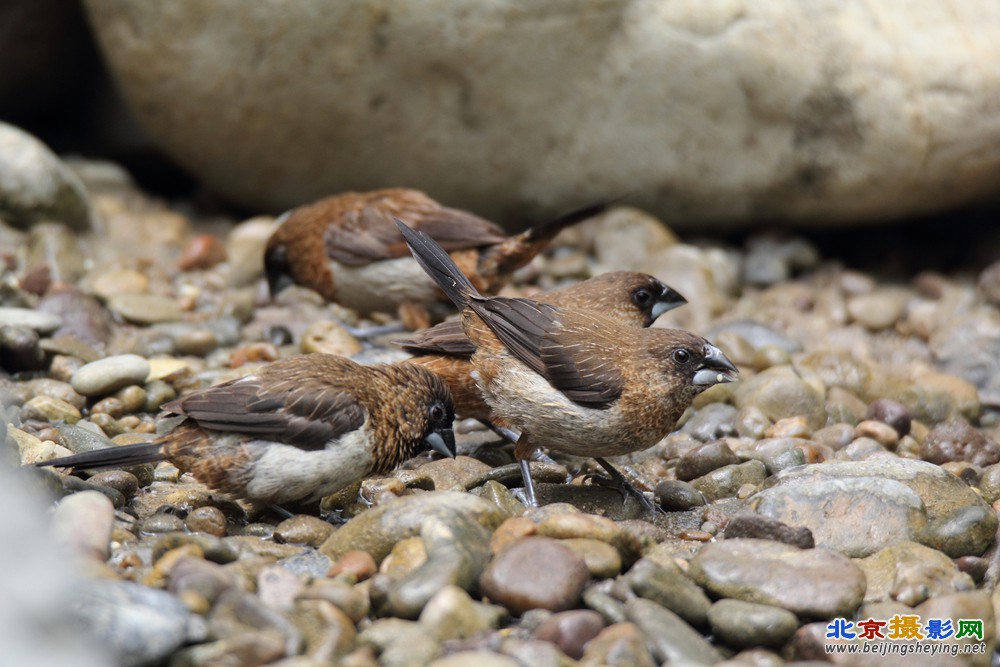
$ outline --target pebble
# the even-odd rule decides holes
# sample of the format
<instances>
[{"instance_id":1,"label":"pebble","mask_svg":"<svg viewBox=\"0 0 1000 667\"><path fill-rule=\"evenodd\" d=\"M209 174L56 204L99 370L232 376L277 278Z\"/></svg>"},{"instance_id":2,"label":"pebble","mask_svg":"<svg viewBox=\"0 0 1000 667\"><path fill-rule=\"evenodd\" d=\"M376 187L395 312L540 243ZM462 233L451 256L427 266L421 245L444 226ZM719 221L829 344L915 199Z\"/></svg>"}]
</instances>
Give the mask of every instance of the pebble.
<instances>
[{"instance_id":1,"label":"pebble","mask_svg":"<svg viewBox=\"0 0 1000 667\"><path fill-rule=\"evenodd\" d=\"M444 652L441 643L427 631L426 627L417 622L394 618L379 618L358 634L358 642L372 646L379 652L378 664L382 667L405 667L428 664Z\"/></svg>"},{"instance_id":2,"label":"pebble","mask_svg":"<svg viewBox=\"0 0 1000 667\"><path fill-rule=\"evenodd\" d=\"M139 523L138 527L140 531L147 534L168 533L180 531L184 530L184 523L182 519L176 515L163 513L158 513L146 518Z\"/></svg>"},{"instance_id":3,"label":"pebble","mask_svg":"<svg viewBox=\"0 0 1000 667\"><path fill-rule=\"evenodd\" d=\"M901 318L912 295L909 289L889 287L880 287L867 294L862 294L849 298L847 302L847 311L852 319L873 331L879 331L891 327Z\"/></svg>"},{"instance_id":4,"label":"pebble","mask_svg":"<svg viewBox=\"0 0 1000 667\"><path fill-rule=\"evenodd\" d=\"M826 412L822 394L813 386L806 382L790 366L778 366L763 371L736 384L734 399L736 408L741 408L752 406L759 410L772 422L788 417L804 416L810 428L817 429L826 425Z\"/></svg>"},{"instance_id":5,"label":"pebble","mask_svg":"<svg viewBox=\"0 0 1000 667\"><path fill-rule=\"evenodd\" d=\"M91 273L88 280L91 289L97 296L106 301L118 295L125 294L140 294L148 291L150 282L149 278L146 274L136 270L127 268L108 267Z\"/></svg>"},{"instance_id":6,"label":"pebble","mask_svg":"<svg viewBox=\"0 0 1000 667\"><path fill-rule=\"evenodd\" d=\"M691 481L692 486L704 495L706 499L710 502L723 498L735 497L740 488L746 484L760 485L768 475L765 465L759 461L751 460L737 465L728 465L717 469L708 474Z\"/></svg>"},{"instance_id":7,"label":"pebble","mask_svg":"<svg viewBox=\"0 0 1000 667\"><path fill-rule=\"evenodd\" d=\"M362 351L362 344L341 325L328 319L324 321L315 322L306 329L301 338L300 345L303 353L324 353L350 357Z\"/></svg>"},{"instance_id":8,"label":"pebble","mask_svg":"<svg viewBox=\"0 0 1000 667\"><path fill-rule=\"evenodd\" d=\"M554 614L541 623L535 632L536 638L553 643L571 658L578 660L583 657L586 644L599 634L605 625L603 618L597 612L590 610L572 610Z\"/></svg>"},{"instance_id":9,"label":"pebble","mask_svg":"<svg viewBox=\"0 0 1000 667\"><path fill-rule=\"evenodd\" d=\"M582 665L606 665L610 667L656 667L656 663L650 653L643 635L635 624L622 622L607 626L586 645L581 661Z\"/></svg>"},{"instance_id":10,"label":"pebble","mask_svg":"<svg viewBox=\"0 0 1000 667\"><path fill-rule=\"evenodd\" d=\"M866 603L896 600L908 606L913 607L932 597L957 592L969 591L975 589L975 583L969 575L960 571L954 561L938 551L914 542L907 541L891 545L865 558L854 561L864 571L867 583L865 598Z\"/></svg>"},{"instance_id":11,"label":"pebble","mask_svg":"<svg viewBox=\"0 0 1000 667\"><path fill-rule=\"evenodd\" d=\"M209 269L227 259L225 246L217 237L207 234L202 234L189 239L177 261L178 268L182 271L200 270Z\"/></svg>"},{"instance_id":12,"label":"pebble","mask_svg":"<svg viewBox=\"0 0 1000 667\"><path fill-rule=\"evenodd\" d=\"M483 592L491 601L502 605L514 614L519 615L531 609L566 610L576 605L589 578L589 571L583 559L559 541L550 538L531 536L518 541L496 556L483 573L479 583Z\"/></svg>"},{"instance_id":13,"label":"pebble","mask_svg":"<svg viewBox=\"0 0 1000 667\"><path fill-rule=\"evenodd\" d=\"M137 294L123 293L112 296L107 302L107 307L126 320L135 324L146 325L164 322L173 322L184 318L184 311L177 299L153 294Z\"/></svg>"},{"instance_id":14,"label":"pebble","mask_svg":"<svg viewBox=\"0 0 1000 667\"><path fill-rule=\"evenodd\" d=\"M929 462L940 464L953 461L967 461L979 466L988 466L1000 462L1000 444L990 438L961 419L953 419L933 427L923 441L920 449L921 457Z\"/></svg>"},{"instance_id":15,"label":"pebble","mask_svg":"<svg viewBox=\"0 0 1000 667\"><path fill-rule=\"evenodd\" d=\"M497 654L484 650L459 651L442 658L436 659L429 663L427 667L465 667L473 665L477 667L520 667L521 663L510 657Z\"/></svg>"},{"instance_id":16,"label":"pebble","mask_svg":"<svg viewBox=\"0 0 1000 667\"><path fill-rule=\"evenodd\" d=\"M976 493L960 480L935 465L907 459L885 458L856 462L835 462L805 466L781 472L769 480L770 487L749 498L748 507L757 513L786 523L804 526L811 530L818 546L829 548L853 557L864 557L899 540L914 540L942 550L951 557L981 554L992 541L997 527L996 514Z\"/></svg>"},{"instance_id":17,"label":"pebble","mask_svg":"<svg viewBox=\"0 0 1000 667\"><path fill-rule=\"evenodd\" d=\"M106 561L110 554L110 544L115 518L113 503L104 495L95 491L82 491L63 498L57 505L52 518L52 531L56 541L80 557L100 562Z\"/></svg>"},{"instance_id":18,"label":"pebble","mask_svg":"<svg viewBox=\"0 0 1000 667\"><path fill-rule=\"evenodd\" d=\"M783 470L801 465L806 462L805 448L808 442L797 438L768 438L757 441L749 452L743 453L753 459L762 463L769 475L774 475Z\"/></svg>"},{"instance_id":19,"label":"pebble","mask_svg":"<svg viewBox=\"0 0 1000 667\"><path fill-rule=\"evenodd\" d=\"M79 421L82 417L80 410L73 405L61 399L48 396L36 396L27 402L26 405L30 406L42 414L51 423L65 422L70 424L74 424Z\"/></svg>"},{"instance_id":20,"label":"pebble","mask_svg":"<svg viewBox=\"0 0 1000 667\"><path fill-rule=\"evenodd\" d=\"M936 596L917 606L913 611L922 618L936 618L952 620L953 627L957 628L961 619L984 619L984 639L988 653L975 655L969 654L972 659L965 663L985 667L992 663L988 648L995 645L997 635L996 630L994 606L989 593L985 591L969 591ZM980 644L980 640L975 637L957 639L953 636L943 642L947 644L957 644L961 645Z\"/></svg>"},{"instance_id":21,"label":"pebble","mask_svg":"<svg viewBox=\"0 0 1000 667\"><path fill-rule=\"evenodd\" d=\"M844 449L854 438L855 431L849 424L843 423L836 423L823 428L815 432L812 437L814 441L836 450Z\"/></svg>"},{"instance_id":22,"label":"pebble","mask_svg":"<svg viewBox=\"0 0 1000 667\"><path fill-rule=\"evenodd\" d=\"M665 480L658 483L654 490L654 497L657 504L666 511L685 511L706 504L707 500L704 495L690 484L679 480Z\"/></svg>"},{"instance_id":23,"label":"pebble","mask_svg":"<svg viewBox=\"0 0 1000 667\"><path fill-rule=\"evenodd\" d=\"M735 648L746 648L759 646L776 647L780 646L798 629L798 619L792 612L773 606L732 599L722 599L712 605L708 612L708 620L714 635L724 643Z\"/></svg>"},{"instance_id":24,"label":"pebble","mask_svg":"<svg viewBox=\"0 0 1000 667\"><path fill-rule=\"evenodd\" d=\"M41 334L49 334L57 330L62 324L62 318L53 314L33 309L10 307L0 307L0 323L6 326L27 328Z\"/></svg>"},{"instance_id":25,"label":"pebble","mask_svg":"<svg viewBox=\"0 0 1000 667\"><path fill-rule=\"evenodd\" d=\"M616 549L606 542L594 539L585 538L561 539L562 544L569 547L579 556L583 559L592 577L603 578L613 577L620 573L622 568L622 557Z\"/></svg>"},{"instance_id":26,"label":"pebble","mask_svg":"<svg viewBox=\"0 0 1000 667\"><path fill-rule=\"evenodd\" d=\"M87 397L103 396L129 385L141 384L145 381L150 369L149 364L143 357L130 354L109 357L86 364L74 373L70 383L76 392Z\"/></svg>"},{"instance_id":27,"label":"pebble","mask_svg":"<svg viewBox=\"0 0 1000 667\"><path fill-rule=\"evenodd\" d=\"M812 430L804 417L800 416L788 417L779 420L765 430L764 435L765 438L799 438L806 439L811 436Z\"/></svg>"},{"instance_id":28,"label":"pebble","mask_svg":"<svg viewBox=\"0 0 1000 667\"><path fill-rule=\"evenodd\" d=\"M371 555L364 551L348 551L341 556L338 560L331 565L328 571L328 576L335 577L342 574L346 574L352 576L354 580L360 582L368 579L378 571L378 567Z\"/></svg>"},{"instance_id":29,"label":"pebble","mask_svg":"<svg viewBox=\"0 0 1000 667\"><path fill-rule=\"evenodd\" d=\"M849 559L835 552L820 548L805 550L777 542L755 539L728 539L704 545L690 562L689 575L701 586L715 596L777 606L799 615L825 619L841 616L851 616L863 601L866 585L864 572Z\"/></svg>"},{"instance_id":30,"label":"pebble","mask_svg":"<svg viewBox=\"0 0 1000 667\"><path fill-rule=\"evenodd\" d=\"M497 627L504 614L502 608L477 602L472 599L467 592L458 586L448 585L437 591L424 607L419 617L420 624L424 626L437 638L441 641L470 638Z\"/></svg>"},{"instance_id":31,"label":"pebble","mask_svg":"<svg viewBox=\"0 0 1000 667\"><path fill-rule=\"evenodd\" d=\"M654 602L639 597L626 601L625 608L627 618L639 628L653 649L654 657L663 663L714 665L722 660L722 654L676 614Z\"/></svg>"},{"instance_id":32,"label":"pebble","mask_svg":"<svg viewBox=\"0 0 1000 667\"><path fill-rule=\"evenodd\" d=\"M726 403L711 403L696 411L691 418L687 420L681 430L702 442L709 442L737 434L735 424L738 412L736 408Z\"/></svg>"},{"instance_id":33,"label":"pebble","mask_svg":"<svg viewBox=\"0 0 1000 667\"><path fill-rule=\"evenodd\" d=\"M739 464L741 460L724 441L713 441L690 450L683 454L678 461L676 467L677 480L689 481L707 474L725 466Z\"/></svg>"},{"instance_id":34,"label":"pebble","mask_svg":"<svg viewBox=\"0 0 1000 667\"><path fill-rule=\"evenodd\" d=\"M189 512L184 521L186 527L189 531L197 533L203 533L218 537L224 537L227 532L228 523L224 514L220 509L210 506L206 506L196 508Z\"/></svg>"},{"instance_id":35,"label":"pebble","mask_svg":"<svg viewBox=\"0 0 1000 667\"><path fill-rule=\"evenodd\" d=\"M86 398L76 392L68 382L64 382L48 378L37 378L26 383L29 390L34 396L46 396L60 400L70 404L79 411L85 408L87 402Z\"/></svg>"},{"instance_id":36,"label":"pebble","mask_svg":"<svg viewBox=\"0 0 1000 667\"><path fill-rule=\"evenodd\" d=\"M902 403L886 398L878 398L867 407L866 419L884 423L893 428L900 437L908 435L910 431L912 419L908 410Z\"/></svg>"},{"instance_id":37,"label":"pebble","mask_svg":"<svg viewBox=\"0 0 1000 667\"><path fill-rule=\"evenodd\" d=\"M295 544L302 544L315 547L319 546L333 533L334 527L328 522L316 517L305 515L297 515L279 523L274 530L274 538L276 542Z\"/></svg>"},{"instance_id":38,"label":"pebble","mask_svg":"<svg viewBox=\"0 0 1000 667\"><path fill-rule=\"evenodd\" d=\"M123 470L103 470L93 475L87 480L92 484L114 489L120 492L128 501L138 493L139 481L137 477L130 472Z\"/></svg>"},{"instance_id":39,"label":"pebble","mask_svg":"<svg viewBox=\"0 0 1000 667\"><path fill-rule=\"evenodd\" d=\"M625 580L632 592L641 597L650 600L675 613L693 626L702 628L706 626L706 615L712 603L702 589L683 572L678 565L671 560L661 560L659 564L647 559L640 559L625 576Z\"/></svg>"},{"instance_id":40,"label":"pebble","mask_svg":"<svg viewBox=\"0 0 1000 667\"><path fill-rule=\"evenodd\" d=\"M815 542L812 533L806 526L791 526L771 518L756 514L744 513L732 517L725 529L725 537L728 539L745 538L766 539L791 545L803 549L810 549L815 547Z\"/></svg>"},{"instance_id":41,"label":"pebble","mask_svg":"<svg viewBox=\"0 0 1000 667\"><path fill-rule=\"evenodd\" d=\"M286 639L276 630L264 631L250 632L186 648L178 653L176 663L192 667L211 667L221 664L233 667L252 667L270 663L286 655Z\"/></svg>"},{"instance_id":42,"label":"pebble","mask_svg":"<svg viewBox=\"0 0 1000 667\"><path fill-rule=\"evenodd\" d=\"M10 371L22 371L41 370L45 364L45 355L40 346L39 333L27 327L20 326L0 325L0 366Z\"/></svg>"}]
</instances>

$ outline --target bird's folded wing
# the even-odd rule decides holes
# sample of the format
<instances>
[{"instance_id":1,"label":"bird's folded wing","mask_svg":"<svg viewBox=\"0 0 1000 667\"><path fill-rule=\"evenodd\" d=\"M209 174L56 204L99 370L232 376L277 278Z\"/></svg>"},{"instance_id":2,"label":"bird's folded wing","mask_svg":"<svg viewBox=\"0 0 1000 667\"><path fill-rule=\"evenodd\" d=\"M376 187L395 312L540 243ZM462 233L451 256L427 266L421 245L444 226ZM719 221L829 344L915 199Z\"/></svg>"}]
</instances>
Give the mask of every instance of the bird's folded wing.
<instances>
[{"instance_id":1,"label":"bird's folded wing","mask_svg":"<svg viewBox=\"0 0 1000 667\"><path fill-rule=\"evenodd\" d=\"M503 242L506 237L503 230L488 221L461 210L427 204L424 200L397 196L392 198L376 199L362 207L343 212L338 223L327 225L324 235L325 252L328 257L344 264L355 266L364 265L374 261L409 256L409 251L394 222L394 218L399 218L413 228L425 232L449 252Z\"/></svg>"},{"instance_id":2,"label":"bird's folded wing","mask_svg":"<svg viewBox=\"0 0 1000 667\"><path fill-rule=\"evenodd\" d=\"M471 358L475 351L475 345L464 332L461 321L453 320L441 323L429 329L414 334L396 341L406 351L417 354L441 354L466 359Z\"/></svg>"},{"instance_id":3,"label":"bird's folded wing","mask_svg":"<svg viewBox=\"0 0 1000 667\"><path fill-rule=\"evenodd\" d=\"M365 409L350 392L331 385L317 374L312 378L295 375L283 380L263 379L254 376L206 389L164 406L167 410L193 418L202 428L242 433L299 447L306 450L322 449L328 442L362 426L366 417Z\"/></svg>"},{"instance_id":4,"label":"bird's folded wing","mask_svg":"<svg viewBox=\"0 0 1000 667\"><path fill-rule=\"evenodd\" d=\"M622 394L624 383L620 368L615 362L613 346L618 341L608 341L601 330L601 321L585 313L564 311L554 306L524 299L495 297L487 299L474 299L470 305L514 356L548 380L550 384L572 401L582 406L599 409L608 409Z\"/></svg>"}]
</instances>

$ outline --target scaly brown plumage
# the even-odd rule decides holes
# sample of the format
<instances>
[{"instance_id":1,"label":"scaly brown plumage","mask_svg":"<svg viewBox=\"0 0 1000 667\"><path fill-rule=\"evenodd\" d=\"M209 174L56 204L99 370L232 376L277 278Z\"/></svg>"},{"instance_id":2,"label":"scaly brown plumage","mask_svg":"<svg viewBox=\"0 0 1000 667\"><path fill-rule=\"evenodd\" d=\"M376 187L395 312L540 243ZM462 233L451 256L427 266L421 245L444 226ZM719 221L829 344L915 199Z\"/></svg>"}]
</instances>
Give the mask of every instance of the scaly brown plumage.
<instances>
[{"instance_id":1,"label":"scaly brown plumage","mask_svg":"<svg viewBox=\"0 0 1000 667\"><path fill-rule=\"evenodd\" d=\"M195 392L163 406L167 411L188 417L179 426L153 443L122 446L47 461L38 465L95 468L125 465L167 459L216 491L257 502L282 504L314 501L370 474L389 472L407 459L428 448L453 457L455 449L452 425L454 410L451 396L443 382L426 369L409 363L364 366L337 355L310 354L272 362L255 374Z\"/></svg>"}]
</instances>

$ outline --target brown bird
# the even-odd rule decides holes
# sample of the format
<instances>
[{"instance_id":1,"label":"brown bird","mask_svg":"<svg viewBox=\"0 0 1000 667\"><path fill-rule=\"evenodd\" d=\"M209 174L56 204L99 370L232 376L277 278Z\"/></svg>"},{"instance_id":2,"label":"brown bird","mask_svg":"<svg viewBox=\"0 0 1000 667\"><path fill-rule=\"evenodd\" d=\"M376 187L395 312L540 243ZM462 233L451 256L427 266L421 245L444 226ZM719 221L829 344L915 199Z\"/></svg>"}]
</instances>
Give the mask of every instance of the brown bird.
<instances>
[{"instance_id":1,"label":"brown bird","mask_svg":"<svg viewBox=\"0 0 1000 667\"><path fill-rule=\"evenodd\" d=\"M635 329L591 310L562 308L528 299L482 296L446 253L431 237L396 221L417 261L461 310L464 331L476 347L472 360L479 389L496 417L521 431L514 452L521 465L528 504L537 504L528 461L538 447L580 456L594 457L619 483L624 478L602 458L647 449L669 433L694 397L712 385L737 379L738 370L717 347L693 333L672 329ZM640 495L647 507L652 505Z\"/></svg>"},{"instance_id":2,"label":"brown bird","mask_svg":"<svg viewBox=\"0 0 1000 667\"><path fill-rule=\"evenodd\" d=\"M532 297L537 301L565 308L588 309L597 311L625 325L635 328L649 327L662 314L688 302L683 296L651 275L637 272L618 271L605 273L563 288L543 292ZM406 350L416 355L410 360L431 370L444 379L454 397L457 416L474 418L490 425L503 435L516 441L516 435L503 425L497 423L476 384L471 358L476 348L463 330L461 321L451 320L396 341Z\"/></svg>"},{"instance_id":3,"label":"brown bird","mask_svg":"<svg viewBox=\"0 0 1000 667\"><path fill-rule=\"evenodd\" d=\"M431 236L449 252L481 292L491 292L501 285L513 271L523 266L547 246L560 230L600 213L609 203L592 205L510 237L500 227L468 212L444 206L417 190L400 188L346 193L325 198L287 213L267 244L264 257L265 269L272 297L292 283L308 287L327 299L364 314L379 312L400 313L410 329L429 323L426 308L443 305L447 301L413 260L392 219L398 218Z\"/></svg>"},{"instance_id":4,"label":"brown bird","mask_svg":"<svg viewBox=\"0 0 1000 667\"><path fill-rule=\"evenodd\" d=\"M167 411L188 417L177 427L157 441L93 451L43 462L37 465L94 468L168 460L218 492L264 504L312 502L370 474L389 472L407 459L428 448L450 457L454 456L453 403L445 384L428 370L410 363L364 366L335 355L309 354L272 362L255 374L198 391L163 406Z\"/></svg>"}]
</instances>

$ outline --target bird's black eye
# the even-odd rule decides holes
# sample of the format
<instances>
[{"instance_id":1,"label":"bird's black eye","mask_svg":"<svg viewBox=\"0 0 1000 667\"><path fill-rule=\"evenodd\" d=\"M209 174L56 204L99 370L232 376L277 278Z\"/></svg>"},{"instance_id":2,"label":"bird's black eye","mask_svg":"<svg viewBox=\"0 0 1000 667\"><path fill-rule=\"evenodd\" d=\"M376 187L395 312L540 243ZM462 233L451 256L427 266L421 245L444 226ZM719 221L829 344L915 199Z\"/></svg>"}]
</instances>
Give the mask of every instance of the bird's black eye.
<instances>
[{"instance_id":1,"label":"bird's black eye","mask_svg":"<svg viewBox=\"0 0 1000 667\"><path fill-rule=\"evenodd\" d=\"M633 299L636 305L643 308L651 304L653 300L653 295L651 291L645 288L637 290L633 293Z\"/></svg>"},{"instance_id":2,"label":"bird's black eye","mask_svg":"<svg viewBox=\"0 0 1000 667\"><path fill-rule=\"evenodd\" d=\"M432 422L435 423L443 421L445 417L445 411L443 407L439 404L435 404L431 406L429 415Z\"/></svg>"},{"instance_id":3,"label":"bird's black eye","mask_svg":"<svg viewBox=\"0 0 1000 667\"><path fill-rule=\"evenodd\" d=\"M685 349L681 348L676 350L672 353L672 357L674 361L680 364L685 364L689 362L692 357L691 353Z\"/></svg>"}]
</instances>

